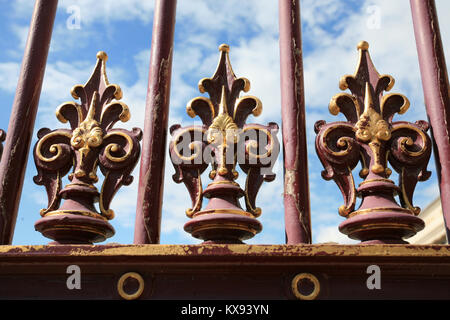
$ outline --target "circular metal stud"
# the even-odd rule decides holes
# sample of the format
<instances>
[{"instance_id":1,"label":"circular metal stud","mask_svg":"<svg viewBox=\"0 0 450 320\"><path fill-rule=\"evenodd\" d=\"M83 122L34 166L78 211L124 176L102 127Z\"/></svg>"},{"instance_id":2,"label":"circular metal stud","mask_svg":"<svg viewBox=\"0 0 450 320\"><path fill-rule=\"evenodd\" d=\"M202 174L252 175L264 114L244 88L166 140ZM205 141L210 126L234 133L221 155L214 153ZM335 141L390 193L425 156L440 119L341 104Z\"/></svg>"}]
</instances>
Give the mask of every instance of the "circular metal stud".
<instances>
[{"instance_id":1,"label":"circular metal stud","mask_svg":"<svg viewBox=\"0 0 450 320\"><path fill-rule=\"evenodd\" d=\"M144 280L141 275L135 272L130 272L123 274L119 279L117 285L117 290L119 294L123 299L130 300L134 300L138 298L142 295L144 288L145 284ZM127 281L128 281L131 279L137 280L138 284L138 288L132 293L126 292L124 287L125 287Z\"/></svg>"},{"instance_id":2,"label":"circular metal stud","mask_svg":"<svg viewBox=\"0 0 450 320\"><path fill-rule=\"evenodd\" d=\"M318 279L313 275L309 273L300 273L294 277L291 283L291 288L293 293L297 299L304 300L314 300L319 295L320 291L320 283ZM312 289L309 288L312 287Z\"/></svg>"}]
</instances>

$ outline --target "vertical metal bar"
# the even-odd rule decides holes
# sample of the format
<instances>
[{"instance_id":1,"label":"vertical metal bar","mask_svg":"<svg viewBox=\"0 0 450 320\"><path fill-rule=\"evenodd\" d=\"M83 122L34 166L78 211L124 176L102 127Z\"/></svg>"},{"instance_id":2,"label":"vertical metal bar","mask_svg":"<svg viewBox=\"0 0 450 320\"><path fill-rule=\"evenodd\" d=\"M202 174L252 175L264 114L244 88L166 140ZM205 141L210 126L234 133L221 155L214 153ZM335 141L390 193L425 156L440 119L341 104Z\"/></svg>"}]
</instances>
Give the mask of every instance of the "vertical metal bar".
<instances>
[{"instance_id":1,"label":"vertical metal bar","mask_svg":"<svg viewBox=\"0 0 450 320\"><path fill-rule=\"evenodd\" d=\"M143 138L143 146L140 167L138 198L136 214L134 244L159 243L164 179L165 158L169 108L171 75L176 9L176 0L156 0L154 16L151 52L149 77Z\"/></svg>"},{"instance_id":2,"label":"vertical metal bar","mask_svg":"<svg viewBox=\"0 0 450 320\"><path fill-rule=\"evenodd\" d=\"M11 244L14 232L28 156L41 90L57 6L58 0L36 0L32 17L17 87L10 118L4 149L3 157L0 166L0 238L1 244Z\"/></svg>"},{"instance_id":3,"label":"vertical metal bar","mask_svg":"<svg viewBox=\"0 0 450 320\"><path fill-rule=\"evenodd\" d=\"M288 1L284 0L279 0L279 32L281 79L282 128L284 163L284 195L286 244L311 243L311 233L310 210L308 174L304 93L300 13L299 0Z\"/></svg>"},{"instance_id":4,"label":"vertical metal bar","mask_svg":"<svg viewBox=\"0 0 450 320\"><path fill-rule=\"evenodd\" d=\"M434 0L411 0L410 2L417 48L427 114L430 122L433 140L436 165L440 189L441 199L447 237L450 238L450 122L450 107L449 84L447 71L439 27L435 3Z\"/></svg>"}]
</instances>

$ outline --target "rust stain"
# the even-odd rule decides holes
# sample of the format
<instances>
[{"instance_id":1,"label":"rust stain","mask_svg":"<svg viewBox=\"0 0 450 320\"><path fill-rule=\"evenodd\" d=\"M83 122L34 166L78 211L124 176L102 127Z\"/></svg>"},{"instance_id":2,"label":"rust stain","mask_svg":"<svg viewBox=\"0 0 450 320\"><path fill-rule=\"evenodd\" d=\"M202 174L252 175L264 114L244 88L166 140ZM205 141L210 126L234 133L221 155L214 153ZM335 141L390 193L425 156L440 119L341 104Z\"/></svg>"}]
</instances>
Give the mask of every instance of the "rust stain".
<instances>
[{"instance_id":1,"label":"rust stain","mask_svg":"<svg viewBox=\"0 0 450 320\"><path fill-rule=\"evenodd\" d=\"M9 181L12 175L8 175L8 171L2 183L2 192L0 201L0 213L4 221L3 226L4 226L3 230L0 230L1 234L0 235L0 240L4 245L8 240L8 238L10 231L6 229L11 225L11 220L7 213L8 209L7 203L9 202L8 196L8 192L10 181ZM20 135L17 139L13 139L13 146L9 152L8 163L4 168L13 168L12 164L11 164L16 157L15 156L17 150L22 143ZM15 170L6 170L12 172Z\"/></svg>"},{"instance_id":2,"label":"rust stain","mask_svg":"<svg viewBox=\"0 0 450 320\"><path fill-rule=\"evenodd\" d=\"M288 196L293 198L295 206L297 213L298 220L305 234L307 235L308 239L311 239L309 229L305 223L306 218L304 213L299 206L299 194L295 189L294 185L296 180L296 171L291 169L290 169L285 168L285 184L284 188L285 196Z\"/></svg>"},{"instance_id":3,"label":"rust stain","mask_svg":"<svg viewBox=\"0 0 450 320\"><path fill-rule=\"evenodd\" d=\"M188 246L180 245L172 245L174 246L166 245L119 245L121 246L108 247L104 247L99 250L93 250L89 248L74 248L69 251L69 255L74 256L118 256L125 255L129 256L131 255L135 256L152 255L156 256L165 255L169 255L182 256L189 255L189 248L185 248Z\"/></svg>"},{"instance_id":4,"label":"rust stain","mask_svg":"<svg viewBox=\"0 0 450 320\"><path fill-rule=\"evenodd\" d=\"M233 256L330 256L347 257L351 256L370 257L450 257L450 246L446 245L346 245L325 243L325 244L281 245L248 245L244 244L226 245L213 244L209 245L89 245L67 245L63 246L49 245L12 246L8 245L0 246L0 257L11 255L18 256L22 255L27 256L74 256L78 257L87 256L191 256L206 255L218 257Z\"/></svg>"},{"instance_id":5,"label":"rust stain","mask_svg":"<svg viewBox=\"0 0 450 320\"><path fill-rule=\"evenodd\" d=\"M302 56L301 43L297 43L297 42L294 36L291 40L292 56L295 63L294 66L294 91L295 105L292 109L296 111L295 120L295 134L296 132L294 151L295 152L294 163L290 164L291 168L299 169L300 167L299 161L300 161L300 150L302 145L306 146L306 142L302 143L299 141L303 138L299 135L304 132L304 128L300 128L301 124L298 118L299 115L304 118L303 112L304 105L303 90L303 74L301 56ZM297 213L298 221L303 231L310 243L311 241L311 234L307 216L310 212L305 212L299 205L299 200L308 201L308 194L303 200L295 185L296 180L301 183L308 183L307 179L304 179L300 182L297 176L297 172L298 171L286 168L285 171L285 196L289 196L293 198ZM305 165L303 169L307 170ZM306 207L310 206L306 203Z\"/></svg>"},{"instance_id":6,"label":"rust stain","mask_svg":"<svg viewBox=\"0 0 450 320\"><path fill-rule=\"evenodd\" d=\"M294 189L295 177L295 170L289 169L286 168L285 173L285 184L284 189L285 195L288 195L293 197L296 198L295 187Z\"/></svg>"},{"instance_id":7,"label":"rust stain","mask_svg":"<svg viewBox=\"0 0 450 320\"><path fill-rule=\"evenodd\" d=\"M164 150L166 141L165 136L167 129L166 119L168 119L168 114L163 114L168 112L170 81L169 77L172 58L173 47L171 46L166 59L162 58L159 64L158 74L156 80L156 84L154 84L149 98L151 110L152 131L151 134L150 159L143 179L145 182L145 190L148 195L150 189L154 189L157 193L161 192L165 159L165 153L160 154L157 150ZM162 210L158 201L159 196L150 199L144 193L142 205L142 215L145 231L149 240L159 242L159 229L160 221L153 221L151 213L153 211L157 212ZM151 175L160 170L159 179L152 179ZM154 226L150 225L154 222Z\"/></svg>"},{"instance_id":8,"label":"rust stain","mask_svg":"<svg viewBox=\"0 0 450 320\"><path fill-rule=\"evenodd\" d=\"M50 246L40 245L18 246L6 245L5 245L4 246L0 246L0 254L4 254L9 253L9 254L14 253L24 253L37 252L43 250L44 250Z\"/></svg>"}]
</instances>

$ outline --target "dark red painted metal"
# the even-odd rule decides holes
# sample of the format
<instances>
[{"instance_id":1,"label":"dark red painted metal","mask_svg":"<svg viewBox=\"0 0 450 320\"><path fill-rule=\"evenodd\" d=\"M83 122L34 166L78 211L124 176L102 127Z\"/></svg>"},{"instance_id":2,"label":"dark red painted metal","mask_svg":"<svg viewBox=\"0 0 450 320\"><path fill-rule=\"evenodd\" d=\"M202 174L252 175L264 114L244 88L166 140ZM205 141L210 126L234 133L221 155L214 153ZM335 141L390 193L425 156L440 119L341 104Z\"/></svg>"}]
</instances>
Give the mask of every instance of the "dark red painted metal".
<instances>
[{"instance_id":1,"label":"dark red painted metal","mask_svg":"<svg viewBox=\"0 0 450 320\"><path fill-rule=\"evenodd\" d=\"M193 300L228 300L229 305L237 300L258 300L265 305L273 300L296 299L292 288L294 278L300 273L307 273L316 277L320 286L316 299L321 300L342 299L427 299L447 299L450 295L450 250L448 246L438 245L367 245L363 246L347 245L305 245L270 246L252 245L207 245L175 246L153 245L109 245L13 246L3 247L0 253L0 299L95 299L122 299L118 290L120 278L128 272L138 273L142 278L142 294L137 298L144 300L172 300L185 300L186 307ZM67 271L72 264L80 268L80 289L69 290L67 285L75 275ZM380 268L380 289L367 287L373 281L375 273L367 272L372 264ZM175 313L168 319L180 318L180 310L171 305L166 311ZM274 316L274 310L270 309L271 318L283 318ZM132 287L130 293L137 289Z\"/></svg>"},{"instance_id":2,"label":"dark red painted metal","mask_svg":"<svg viewBox=\"0 0 450 320\"><path fill-rule=\"evenodd\" d=\"M311 243L311 231L308 173L307 155L303 74L299 0L288 1L280 0L279 5L280 47L282 122L284 165L284 195L285 217L286 243L290 244L303 243Z\"/></svg>"},{"instance_id":3,"label":"dark red painted metal","mask_svg":"<svg viewBox=\"0 0 450 320\"><path fill-rule=\"evenodd\" d=\"M176 0L157 0L155 4L149 77L143 137L143 146L140 167L140 174L134 238L134 243L138 244L153 243L159 243L163 192L166 146L170 93L170 88L176 8Z\"/></svg>"},{"instance_id":4,"label":"dark red painted metal","mask_svg":"<svg viewBox=\"0 0 450 320\"><path fill-rule=\"evenodd\" d=\"M0 129L0 160L3 152L3 142L5 141L6 137L6 132L4 130Z\"/></svg>"},{"instance_id":5,"label":"dark red painted metal","mask_svg":"<svg viewBox=\"0 0 450 320\"><path fill-rule=\"evenodd\" d=\"M424 93L425 103L434 142L434 150L436 163L436 167L439 181L442 206L447 236L450 237L450 126L450 106L449 85L448 76L440 33L436 8L434 0L412 0L410 1L418 55Z\"/></svg>"},{"instance_id":6,"label":"dark red painted metal","mask_svg":"<svg viewBox=\"0 0 450 320\"><path fill-rule=\"evenodd\" d=\"M12 110L4 148L4 152L0 167L0 244L8 244L12 242L27 161L43 79L58 0L36 0L26 46Z\"/></svg>"}]
</instances>

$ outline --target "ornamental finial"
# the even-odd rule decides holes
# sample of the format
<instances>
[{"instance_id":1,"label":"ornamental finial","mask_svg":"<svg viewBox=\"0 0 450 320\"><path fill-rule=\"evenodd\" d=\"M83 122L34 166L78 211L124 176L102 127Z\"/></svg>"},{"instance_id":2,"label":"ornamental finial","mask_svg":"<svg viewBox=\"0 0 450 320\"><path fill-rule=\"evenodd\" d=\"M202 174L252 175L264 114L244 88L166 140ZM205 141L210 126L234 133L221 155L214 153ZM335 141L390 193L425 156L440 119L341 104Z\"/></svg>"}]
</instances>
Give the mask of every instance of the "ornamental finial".
<instances>
[{"instance_id":1,"label":"ornamental finial","mask_svg":"<svg viewBox=\"0 0 450 320\"><path fill-rule=\"evenodd\" d=\"M363 40L364 41L360 41L357 45L357 49L360 50L368 50L369 48L369 44L368 42Z\"/></svg>"},{"instance_id":2,"label":"ornamental finial","mask_svg":"<svg viewBox=\"0 0 450 320\"><path fill-rule=\"evenodd\" d=\"M270 123L266 126L257 124L245 124L250 113L257 117L262 111L262 102L254 96L240 96L241 91L247 92L250 88L250 82L245 78L236 78L229 59L229 45L222 44L219 48L220 54L219 62L213 77L200 80L198 89L202 93L208 92L210 98L196 97L187 104L187 114L192 117L199 116L204 126L182 127L178 124L171 127L172 139L170 145L170 153L176 172L173 177L176 183L185 183L192 200L192 208L186 210L187 217L193 218L185 226L185 230L197 238L216 243L241 243L241 241L252 237L263 228L256 218L261 214L261 209L255 206L256 196L263 181L272 181L275 177L272 169L279 151L279 146L276 136L279 127L274 123ZM247 177L244 191L234 180L239 176L236 168L238 164ZM211 170L209 176L212 181L203 191L201 175L211 163ZM202 208L203 196L210 199L206 207ZM239 203L240 197L245 197L246 210Z\"/></svg>"},{"instance_id":3,"label":"ornamental finial","mask_svg":"<svg viewBox=\"0 0 450 320\"><path fill-rule=\"evenodd\" d=\"M83 85L75 85L71 90L72 96L81 102L65 102L57 108L56 115L61 122L70 124L70 129L51 130L46 128L39 130L37 142L33 153L38 174L34 179L35 183L46 187L48 198L48 207L40 211L42 218L36 222L35 228L45 236L53 239L58 243L89 243L103 241L114 234L114 229L107 221L114 217L114 211L109 207L115 193L123 185L129 185L133 178L130 174L138 160L140 149L141 130L136 128L131 131L123 129L111 129L117 121L127 122L130 117L128 106L119 100L123 97L119 86L108 82L106 68L107 54L101 50L97 55L97 61L89 80ZM97 176L98 166L104 177L100 193L94 185L99 180ZM68 177L70 182L62 189L62 178L72 170ZM99 203L99 213L94 206L95 201ZM62 198L65 202L60 205Z\"/></svg>"},{"instance_id":4,"label":"ornamental finial","mask_svg":"<svg viewBox=\"0 0 450 320\"><path fill-rule=\"evenodd\" d=\"M394 84L394 79L388 75L380 75L376 70L371 60L368 50L369 44L362 40L357 46L359 53L359 59L356 71L353 75L344 75L340 81L340 88L344 90L349 89L351 93L339 93L330 100L329 109L334 116L342 112L347 120L328 124L323 121L318 121L315 126L316 132L316 150L325 169L322 173L323 178L327 180L333 179L338 185L344 197L344 203L339 209L339 214L348 219L340 225L340 230L351 238L366 241L390 243L404 243L403 239L413 235L424 227L423 221L416 216L421 210L412 204L413 193L417 182L427 180L431 173L426 169L431 151L431 141L427 134L428 125L424 120L413 123L401 121L393 122L394 114L404 114L409 109L409 101L404 95L393 93L383 95L384 91L389 91ZM351 171L361 162L362 168L359 174L364 180L356 187ZM399 174L398 186L389 178L392 172L389 163ZM356 196L362 197L361 205L356 209ZM396 194L400 194L400 205L393 199Z\"/></svg>"}]
</instances>

